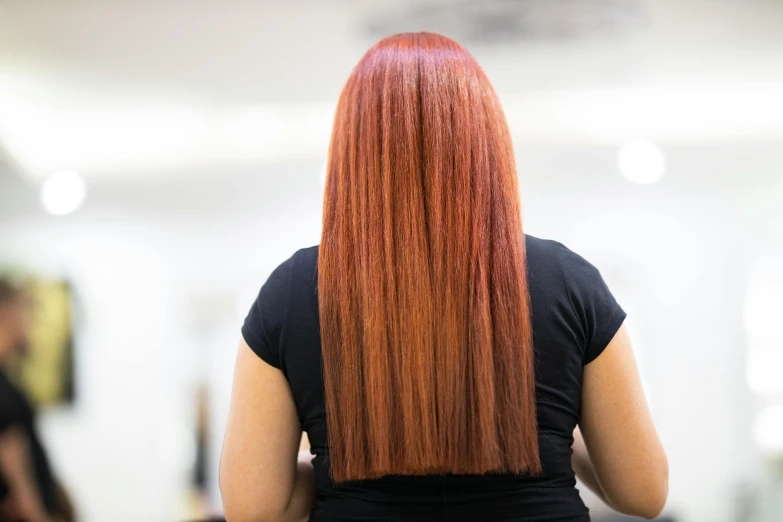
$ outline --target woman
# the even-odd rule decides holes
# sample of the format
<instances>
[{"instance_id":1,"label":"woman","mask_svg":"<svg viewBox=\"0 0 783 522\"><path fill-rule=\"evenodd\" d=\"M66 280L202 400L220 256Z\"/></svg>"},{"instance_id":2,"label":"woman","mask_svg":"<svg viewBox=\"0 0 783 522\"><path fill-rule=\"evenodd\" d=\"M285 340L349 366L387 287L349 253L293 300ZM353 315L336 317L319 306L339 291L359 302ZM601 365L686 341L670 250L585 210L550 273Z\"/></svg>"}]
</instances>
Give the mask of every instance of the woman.
<instances>
[{"instance_id":1,"label":"woman","mask_svg":"<svg viewBox=\"0 0 783 522\"><path fill-rule=\"evenodd\" d=\"M589 521L588 511L575 488L575 471L610 506L625 513L653 518L661 512L667 495L667 461L649 414L623 323L625 316L594 267L560 244L523 235L512 143L497 97L476 61L455 42L432 33L393 35L370 49L351 74L338 104L331 141L321 246L298 251L271 274L244 323L219 478L227 520L234 521L344 520L457 521ZM302 429L308 434L314 459L296 457ZM578 424L589 452L572 453L573 435Z\"/></svg>"},{"instance_id":2,"label":"woman","mask_svg":"<svg viewBox=\"0 0 783 522\"><path fill-rule=\"evenodd\" d=\"M6 366L22 354L30 341L31 333L31 316L26 296L22 290L5 279L0 278L0 521L19 520L30 522L73 521L75 516L67 495L55 478L49 464L47 454L36 429L36 412L24 392L5 376Z\"/></svg>"}]
</instances>

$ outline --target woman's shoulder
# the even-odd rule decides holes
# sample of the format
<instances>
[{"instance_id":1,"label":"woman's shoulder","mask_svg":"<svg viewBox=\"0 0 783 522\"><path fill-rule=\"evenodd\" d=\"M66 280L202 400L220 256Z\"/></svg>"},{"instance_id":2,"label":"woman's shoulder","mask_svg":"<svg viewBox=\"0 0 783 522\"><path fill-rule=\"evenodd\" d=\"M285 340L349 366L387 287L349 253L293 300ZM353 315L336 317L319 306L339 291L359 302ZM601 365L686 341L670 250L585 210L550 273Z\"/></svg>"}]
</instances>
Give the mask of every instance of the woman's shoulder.
<instances>
[{"instance_id":1,"label":"woman's shoulder","mask_svg":"<svg viewBox=\"0 0 783 522\"><path fill-rule=\"evenodd\" d=\"M315 245L308 247L302 248L298 250L294 253L294 257L298 256L303 258L312 259L317 259L319 249L319 245Z\"/></svg>"},{"instance_id":2,"label":"woman's shoulder","mask_svg":"<svg viewBox=\"0 0 783 522\"><path fill-rule=\"evenodd\" d=\"M570 274L593 273L599 272L589 261L557 240L544 239L529 235L525 235L526 243L526 258L530 271L548 273L561 277L566 277Z\"/></svg>"},{"instance_id":3,"label":"woman's shoulder","mask_svg":"<svg viewBox=\"0 0 783 522\"><path fill-rule=\"evenodd\" d=\"M624 321L625 313L615 299L597 268L584 258L557 241L545 240L527 236L526 240L531 299L535 307L537 302L554 313L561 310L567 310L568 322L574 324L581 338L585 364L596 358L603 350ZM557 302L562 306L553 306Z\"/></svg>"},{"instance_id":4,"label":"woman's shoulder","mask_svg":"<svg viewBox=\"0 0 783 522\"><path fill-rule=\"evenodd\" d=\"M319 245L303 248L296 251L287 262L290 263L289 270L291 283L300 283L308 285L308 286L314 282L317 275L318 255Z\"/></svg>"},{"instance_id":5,"label":"woman's shoulder","mask_svg":"<svg viewBox=\"0 0 783 522\"><path fill-rule=\"evenodd\" d=\"M548 259L550 260L558 257L561 250L566 248L563 244L555 240L536 237L525 233L525 241L526 255L528 259L532 258L536 261L540 259Z\"/></svg>"},{"instance_id":6,"label":"woman's shoulder","mask_svg":"<svg viewBox=\"0 0 783 522\"><path fill-rule=\"evenodd\" d=\"M317 267L318 251L319 245L303 248L297 250L277 266L272 272L270 279L290 280L298 275L305 273L309 273Z\"/></svg>"},{"instance_id":7,"label":"woman's shoulder","mask_svg":"<svg viewBox=\"0 0 783 522\"><path fill-rule=\"evenodd\" d=\"M311 268L317 266L319 245L308 247L298 249L277 267L274 272L281 272L291 277L302 270L307 271Z\"/></svg>"}]
</instances>

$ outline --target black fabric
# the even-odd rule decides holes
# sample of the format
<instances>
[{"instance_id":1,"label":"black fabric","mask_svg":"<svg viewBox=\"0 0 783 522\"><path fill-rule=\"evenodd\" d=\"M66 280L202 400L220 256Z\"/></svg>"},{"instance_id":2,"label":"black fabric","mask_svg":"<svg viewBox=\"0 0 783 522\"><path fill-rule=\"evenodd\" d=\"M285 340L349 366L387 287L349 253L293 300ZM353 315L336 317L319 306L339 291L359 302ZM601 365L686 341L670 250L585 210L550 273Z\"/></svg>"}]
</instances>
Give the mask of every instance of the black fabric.
<instances>
[{"instance_id":1,"label":"black fabric","mask_svg":"<svg viewBox=\"0 0 783 522\"><path fill-rule=\"evenodd\" d=\"M625 314L612 296L598 271L588 262L559 243L526 236L527 262L534 338L537 410L540 452L543 474L535 477L506 475L460 476L453 475L417 477L395 476L336 485L329 479L326 458L328 451L321 359L317 292L317 247L300 250L276 269L265 283L242 328L245 341L260 358L283 372L289 382L303 429L307 432L314 457L316 499L310 522L395 520L416 521L558 521L579 522L591 520L575 486L575 476L571 466L572 433L580 417L581 389L584 365L597 358L622 324Z\"/></svg>"},{"instance_id":2,"label":"black fabric","mask_svg":"<svg viewBox=\"0 0 783 522\"><path fill-rule=\"evenodd\" d=\"M27 439L36 482L45 507L51 513L55 513L56 501L56 492L54 479L43 447L37 434L34 409L23 393L12 384L0 370L0 436L13 428L20 429ZM8 486L4 481L0 469L0 501L8 494Z\"/></svg>"}]
</instances>

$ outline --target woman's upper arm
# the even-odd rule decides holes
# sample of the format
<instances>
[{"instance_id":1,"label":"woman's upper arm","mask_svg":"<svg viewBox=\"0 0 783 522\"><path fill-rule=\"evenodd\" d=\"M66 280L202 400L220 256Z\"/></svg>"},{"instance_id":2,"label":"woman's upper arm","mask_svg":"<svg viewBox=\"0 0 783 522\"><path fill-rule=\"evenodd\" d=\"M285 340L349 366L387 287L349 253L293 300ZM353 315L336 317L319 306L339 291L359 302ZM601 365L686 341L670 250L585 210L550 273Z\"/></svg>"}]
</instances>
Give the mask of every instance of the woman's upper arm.
<instances>
[{"instance_id":1,"label":"woman's upper arm","mask_svg":"<svg viewBox=\"0 0 783 522\"><path fill-rule=\"evenodd\" d=\"M663 508L668 494L668 465L666 455L656 432L642 388L634 356L626 329L622 326L599 356L584 368L580 427L599 483L610 504L618 510L631 514L652 518L658 515Z\"/></svg>"},{"instance_id":2,"label":"woman's upper arm","mask_svg":"<svg viewBox=\"0 0 783 522\"><path fill-rule=\"evenodd\" d=\"M227 520L278 520L281 513L286 511L294 489L297 463L297 455L302 431L289 385L282 372L257 356L243 340L237 354L229 414L220 466L220 484Z\"/></svg>"}]
</instances>

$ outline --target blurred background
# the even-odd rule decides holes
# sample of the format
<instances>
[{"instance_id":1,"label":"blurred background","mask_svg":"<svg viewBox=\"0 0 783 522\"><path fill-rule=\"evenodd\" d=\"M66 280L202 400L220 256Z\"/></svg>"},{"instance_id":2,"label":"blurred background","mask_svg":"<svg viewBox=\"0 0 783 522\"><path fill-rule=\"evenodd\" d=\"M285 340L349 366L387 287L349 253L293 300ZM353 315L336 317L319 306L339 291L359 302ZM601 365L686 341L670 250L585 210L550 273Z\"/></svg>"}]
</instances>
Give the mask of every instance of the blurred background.
<instances>
[{"instance_id":1,"label":"blurred background","mask_svg":"<svg viewBox=\"0 0 783 522\"><path fill-rule=\"evenodd\" d=\"M559 240L598 266L626 311L648 397L671 464L670 496L665 514L681 522L783 521L783 2L776 0L396 0L52 1L0 0L0 273L29 282L36 302L32 348L19 377L39 408L39 428L54 469L69 490L82 521L169 521L221 514L216 472L241 321L269 272L296 250L319 242L323 175L333 112L344 81L364 51L381 37L403 31L432 29L457 39L477 57L501 97L515 142L526 233ZM604 510L585 493L596 518Z\"/></svg>"}]
</instances>

